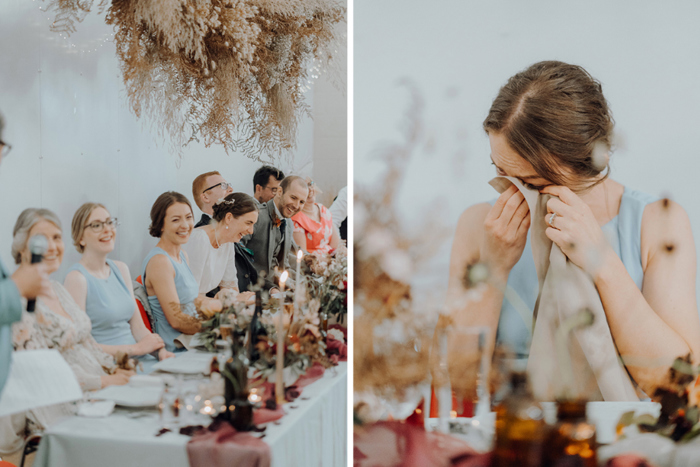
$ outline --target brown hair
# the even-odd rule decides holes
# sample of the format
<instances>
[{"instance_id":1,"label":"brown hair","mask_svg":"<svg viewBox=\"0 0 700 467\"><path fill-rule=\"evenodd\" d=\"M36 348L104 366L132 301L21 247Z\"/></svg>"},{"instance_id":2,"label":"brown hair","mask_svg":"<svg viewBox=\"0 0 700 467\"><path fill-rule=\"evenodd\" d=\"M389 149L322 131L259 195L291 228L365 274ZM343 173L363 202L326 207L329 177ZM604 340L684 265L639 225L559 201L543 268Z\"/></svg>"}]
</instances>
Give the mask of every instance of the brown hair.
<instances>
[{"instance_id":1,"label":"brown hair","mask_svg":"<svg viewBox=\"0 0 700 467\"><path fill-rule=\"evenodd\" d=\"M504 136L511 148L532 165L538 175L557 185L569 185L580 189L589 188L605 179L609 173L609 165L603 166L593 157L594 148L601 145L610 152L611 146L611 136L614 123L600 83L581 67L557 61L544 61L535 64L510 78L501 89L493 102L483 126L487 133L494 132ZM593 183L587 183L602 173L608 167L604 177ZM561 168L568 168L574 176L562 174Z\"/></svg>"},{"instance_id":2,"label":"brown hair","mask_svg":"<svg viewBox=\"0 0 700 467\"><path fill-rule=\"evenodd\" d=\"M84 247L80 243L85 229L85 225L89 218L93 210L99 207L108 210L103 204L88 202L80 206L74 215L71 225L71 234L74 246L79 253L84 253Z\"/></svg>"},{"instance_id":3,"label":"brown hair","mask_svg":"<svg viewBox=\"0 0 700 467\"><path fill-rule=\"evenodd\" d=\"M200 175L195 178L192 184L192 190L193 198L196 204L201 211L202 205L200 196L206 188L206 180L209 176L216 175L222 175L217 171L211 171Z\"/></svg>"},{"instance_id":4,"label":"brown hair","mask_svg":"<svg viewBox=\"0 0 700 467\"><path fill-rule=\"evenodd\" d=\"M167 209L172 205L179 203L186 204L192 210L189 200L183 195L177 192L165 192L157 198L152 207L150 212L151 224L149 227L149 234L153 237L160 238L163 228Z\"/></svg>"},{"instance_id":5,"label":"brown hair","mask_svg":"<svg viewBox=\"0 0 700 467\"><path fill-rule=\"evenodd\" d=\"M298 182L307 187L307 183L302 177L294 175L291 175L286 177L281 181L280 186L282 189L282 193L286 192L289 187L296 181L300 181Z\"/></svg>"},{"instance_id":6,"label":"brown hair","mask_svg":"<svg viewBox=\"0 0 700 467\"><path fill-rule=\"evenodd\" d=\"M225 217L227 213L231 213L235 219L236 218L253 211L258 211L257 202L250 196L244 193L236 192L238 193L232 193L226 196L221 203L214 204L213 209L213 219L218 222L222 221Z\"/></svg>"}]
</instances>

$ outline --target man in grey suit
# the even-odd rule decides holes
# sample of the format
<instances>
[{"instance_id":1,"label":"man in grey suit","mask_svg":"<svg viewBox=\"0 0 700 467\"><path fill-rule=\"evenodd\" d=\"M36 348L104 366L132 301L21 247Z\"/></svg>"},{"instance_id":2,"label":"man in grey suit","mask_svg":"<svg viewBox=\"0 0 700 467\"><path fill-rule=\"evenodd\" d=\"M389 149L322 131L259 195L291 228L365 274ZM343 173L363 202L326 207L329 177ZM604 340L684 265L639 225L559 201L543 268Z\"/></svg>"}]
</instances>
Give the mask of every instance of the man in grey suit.
<instances>
[{"instance_id":1,"label":"man in grey suit","mask_svg":"<svg viewBox=\"0 0 700 467\"><path fill-rule=\"evenodd\" d=\"M291 274L289 258L290 251L296 253L297 247L293 239L293 223L290 218L301 210L308 195L308 186L305 180L297 176L288 176L281 181L280 188L274 198L260 206L259 216L252 235L242 240L246 247L253 251L253 263L260 274L264 272L271 281L276 271L286 270Z\"/></svg>"}]
</instances>

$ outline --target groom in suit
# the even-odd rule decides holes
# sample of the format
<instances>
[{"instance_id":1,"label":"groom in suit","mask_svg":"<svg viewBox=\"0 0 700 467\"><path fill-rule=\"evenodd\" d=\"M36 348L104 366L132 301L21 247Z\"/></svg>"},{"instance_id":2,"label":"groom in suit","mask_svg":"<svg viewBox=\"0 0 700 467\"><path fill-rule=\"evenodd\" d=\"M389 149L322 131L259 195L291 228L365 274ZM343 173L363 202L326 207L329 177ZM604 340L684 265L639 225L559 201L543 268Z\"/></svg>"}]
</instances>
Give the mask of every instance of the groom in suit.
<instances>
[{"instance_id":1,"label":"groom in suit","mask_svg":"<svg viewBox=\"0 0 700 467\"><path fill-rule=\"evenodd\" d=\"M297 176L288 176L281 181L280 188L274 198L260 206L259 216L252 235L242 240L246 247L253 251L253 262L259 273L264 272L269 279L276 271L288 270L292 274L288 257L292 249L296 251L297 247L293 239L293 224L291 217L301 210L308 195L308 186L305 180Z\"/></svg>"}]
</instances>

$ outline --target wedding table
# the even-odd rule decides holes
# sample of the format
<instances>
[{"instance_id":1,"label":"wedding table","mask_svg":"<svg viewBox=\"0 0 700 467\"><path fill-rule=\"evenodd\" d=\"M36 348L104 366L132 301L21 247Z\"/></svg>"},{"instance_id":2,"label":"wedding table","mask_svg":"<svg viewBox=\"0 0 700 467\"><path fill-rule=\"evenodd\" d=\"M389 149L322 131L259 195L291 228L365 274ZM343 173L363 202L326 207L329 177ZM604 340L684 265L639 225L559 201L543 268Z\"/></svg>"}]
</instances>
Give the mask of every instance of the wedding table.
<instances>
[{"instance_id":1,"label":"wedding table","mask_svg":"<svg viewBox=\"0 0 700 467\"><path fill-rule=\"evenodd\" d=\"M33 465L37 467L61 466L90 467L98 465L102 467L144 466L153 467L188 467L187 444L191 437L172 432L157 436L161 426L158 410L136 410L120 408L106 418L89 418L77 416L64 419L47 429L43 436ZM302 467L313 466L346 466L347 455L347 362L341 362L336 368L327 370L322 378L304 388L300 398L284 405L286 415L277 423L268 423L263 440L271 447L272 466Z\"/></svg>"}]
</instances>

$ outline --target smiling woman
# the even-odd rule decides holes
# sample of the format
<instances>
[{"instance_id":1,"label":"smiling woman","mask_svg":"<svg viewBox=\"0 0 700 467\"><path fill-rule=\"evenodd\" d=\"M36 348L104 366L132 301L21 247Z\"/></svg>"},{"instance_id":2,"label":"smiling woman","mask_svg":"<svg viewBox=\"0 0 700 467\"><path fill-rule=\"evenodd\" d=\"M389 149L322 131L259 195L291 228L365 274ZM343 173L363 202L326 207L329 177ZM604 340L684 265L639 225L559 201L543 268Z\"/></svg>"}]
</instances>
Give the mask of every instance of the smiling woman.
<instances>
[{"instance_id":1,"label":"smiling woman","mask_svg":"<svg viewBox=\"0 0 700 467\"><path fill-rule=\"evenodd\" d=\"M73 218L71 231L73 242L78 252L82 253L82 259L70 269L64 281L64 285L79 306L89 317L92 323L92 335L104 351L114 355L120 351L132 356L145 356L146 361L154 359L145 355L156 351L160 360L173 355L164 349L163 339L157 334L152 334L146 327L136 304L131 285L131 275L126 265L120 261L114 261L106 257L114 250L118 222L111 215L104 205L97 203L85 203L76 212Z\"/></svg>"},{"instance_id":2,"label":"smiling woman","mask_svg":"<svg viewBox=\"0 0 700 467\"><path fill-rule=\"evenodd\" d=\"M184 350L184 348L177 349L174 341L181 333L191 335L199 331L201 327L200 321L196 316L194 301L198 294L198 284L189 267L187 256L182 247L188 241L194 225L192 209L186 197L176 192L166 192L158 197L151 210L151 225L149 229L150 235L161 239L144 259L142 280L148 295L148 300L154 319L154 331L163 338L166 350L171 351Z\"/></svg>"},{"instance_id":3,"label":"smiling woman","mask_svg":"<svg viewBox=\"0 0 700 467\"><path fill-rule=\"evenodd\" d=\"M185 249L188 255L190 268L199 285L199 294L206 294L211 291L214 295L220 290L229 289L235 292L237 301L251 301L254 297L254 293L247 291L239 294L236 265L236 253L235 244L241 241L244 236L252 234L258 218L258 207L256 201L246 193L232 193L217 201L213 207L213 217L214 223L197 228L192 233L190 241L186 244Z\"/></svg>"},{"instance_id":4,"label":"smiling woman","mask_svg":"<svg viewBox=\"0 0 700 467\"><path fill-rule=\"evenodd\" d=\"M455 321L469 325L487 325L492 331L488 346L491 353L496 342L508 345L521 358L528 358L531 337L529 326L538 296L538 282L528 233L532 222L544 224L546 236L561 249L568 259L591 277L599 294L615 345L623 359L641 364L627 364L626 368L636 383L648 395L665 382L669 365L653 366L649 362L672 362L674 358L690 354L696 360L700 355L700 321L697 314L695 292L695 247L687 214L678 204L629 189L609 178L607 168L613 122L600 84L581 67L560 62L539 62L512 77L499 92L483 125L491 144L491 158L497 174L517 178L529 188L553 197L547 201L547 212L543 219L532 219L523 194L513 185L492 204L486 203L469 207L460 218L452 249L450 269L450 291L454 298L462 292L467 267L480 261L489 267L491 278L479 302L453 312ZM507 288L517 293L525 307L503 297Z\"/></svg>"}]
</instances>

